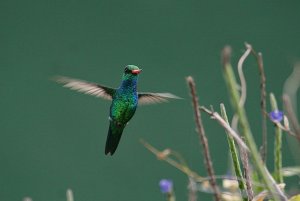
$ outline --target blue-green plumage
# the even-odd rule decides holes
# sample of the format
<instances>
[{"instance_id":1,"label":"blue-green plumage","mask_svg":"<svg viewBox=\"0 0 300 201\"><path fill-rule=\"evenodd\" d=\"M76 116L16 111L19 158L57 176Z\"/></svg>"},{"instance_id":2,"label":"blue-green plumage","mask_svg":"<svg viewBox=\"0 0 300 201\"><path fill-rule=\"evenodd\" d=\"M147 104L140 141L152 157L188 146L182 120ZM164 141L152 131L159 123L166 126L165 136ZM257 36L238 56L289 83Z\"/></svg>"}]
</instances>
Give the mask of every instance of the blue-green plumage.
<instances>
[{"instance_id":1,"label":"blue-green plumage","mask_svg":"<svg viewBox=\"0 0 300 201\"><path fill-rule=\"evenodd\" d=\"M131 65L126 67L124 73L120 87L114 92L112 103L110 107L110 114L109 118L110 122L107 139L106 141L105 154L109 153L112 155L115 151L119 143L123 130L128 122L133 116L136 110L138 102L137 85L138 73L141 71L138 67Z\"/></svg>"},{"instance_id":2,"label":"blue-green plumage","mask_svg":"<svg viewBox=\"0 0 300 201\"><path fill-rule=\"evenodd\" d=\"M142 71L137 66L131 65L127 65L124 70L121 84L119 88L113 88L98 84L76 79L60 76L55 77L55 81L59 82L64 84L64 86L88 94L107 99L112 101L110 108L109 119L109 126L105 150L105 154L113 155L116 150L118 145L124 129L128 122L133 116L137 108L138 104L149 104L154 103L165 102L171 98L180 98L170 93L145 93L137 92L137 88L138 74Z\"/></svg>"}]
</instances>

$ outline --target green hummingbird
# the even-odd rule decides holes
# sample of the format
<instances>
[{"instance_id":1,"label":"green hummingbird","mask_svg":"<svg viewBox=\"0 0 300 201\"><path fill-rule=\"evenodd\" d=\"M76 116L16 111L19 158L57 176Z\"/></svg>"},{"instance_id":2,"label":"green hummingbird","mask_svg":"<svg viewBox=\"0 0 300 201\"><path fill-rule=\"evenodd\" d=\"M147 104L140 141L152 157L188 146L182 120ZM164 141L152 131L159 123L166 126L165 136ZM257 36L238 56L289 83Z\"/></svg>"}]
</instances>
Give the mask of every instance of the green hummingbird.
<instances>
[{"instance_id":1,"label":"green hummingbird","mask_svg":"<svg viewBox=\"0 0 300 201\"><path fill-rule=\"evenodd\" d=\"M166 102L170 99L180 99L180 98L170 93L153 93L137 92L137 87L138 75L141 71L141 69L134 65L127 65L124 70L121 85L117 88L113 88L102 85L81 80L62 76L58 76L53 79L58 82L63 84L64 86L74 90L112 101L110 108L109 117L109 126L105 149L105 154L113 155L116 150L123 132L123 130L129 121L133 116L137 108L138 104L149 104L153 103Z\"/></svg>"}]
</instances>

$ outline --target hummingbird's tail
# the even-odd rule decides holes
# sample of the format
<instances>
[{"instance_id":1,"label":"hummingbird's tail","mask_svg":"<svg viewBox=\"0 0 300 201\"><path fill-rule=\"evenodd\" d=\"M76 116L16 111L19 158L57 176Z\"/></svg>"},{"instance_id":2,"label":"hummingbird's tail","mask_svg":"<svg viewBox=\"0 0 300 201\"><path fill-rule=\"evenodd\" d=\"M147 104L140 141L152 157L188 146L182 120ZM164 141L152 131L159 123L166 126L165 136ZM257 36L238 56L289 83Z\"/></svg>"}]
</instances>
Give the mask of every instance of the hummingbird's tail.
<instances>
[{"instance_id":1,"label":"hummingbird's tail","mask_svg":"<svg viewBox=\"0 0 300 201\"><path fill-rule=\"evenodd\" d=\"M109 152L112 156L116 150L119 143L120 139L122 135L123 130L125 126L126 125L119 124L116 122L112 120L111 119L110 123L107 137L105 149L105 154L107 155Z\"/></svg>"}]
</instances>

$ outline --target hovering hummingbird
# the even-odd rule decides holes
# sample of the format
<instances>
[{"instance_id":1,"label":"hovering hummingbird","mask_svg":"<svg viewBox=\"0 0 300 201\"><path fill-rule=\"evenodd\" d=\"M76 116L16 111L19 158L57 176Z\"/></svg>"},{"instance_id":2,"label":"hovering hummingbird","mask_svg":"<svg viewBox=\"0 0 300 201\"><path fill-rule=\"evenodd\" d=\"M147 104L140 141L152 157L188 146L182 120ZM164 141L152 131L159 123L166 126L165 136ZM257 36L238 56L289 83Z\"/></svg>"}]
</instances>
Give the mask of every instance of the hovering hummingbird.
<instances>
[{"instance_id":1,"label":"hovering hummingbird","mask_svg":"<svg viewBox=\"0 0 300 201\"><path fill-rule=\"evenodd\" d=\"M113 155L116 150L122 135L123 130L129 121L133 116L139 103L140 104L149 104L153 103L166 102L170 99L180 99L180 98L170 93L151 93L137 92L137 87L138 75L142 70L136 66L132 65L127 65L124 70L121 85L117 88L113 88L98 84L76 79L60 76L55 77L54 80L65 85L64 86L74 90L112 101L110 108L109 119L109 126L105 149L105 154Z\"/></svg>"}]
</instances>

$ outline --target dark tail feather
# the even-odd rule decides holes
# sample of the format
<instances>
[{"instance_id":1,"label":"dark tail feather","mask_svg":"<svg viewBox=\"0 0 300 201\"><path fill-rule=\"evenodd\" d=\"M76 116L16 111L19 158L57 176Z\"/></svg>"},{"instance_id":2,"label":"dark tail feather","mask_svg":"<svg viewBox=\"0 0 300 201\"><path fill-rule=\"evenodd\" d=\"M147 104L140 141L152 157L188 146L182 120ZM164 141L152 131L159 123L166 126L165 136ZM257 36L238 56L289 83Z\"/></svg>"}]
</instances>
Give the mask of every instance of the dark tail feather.
<instances>
[{"instance_id":1,"label":"dark tail feather","mask_svg":"<svg viewBox=\"0 0 300 201\"><path fill-rule=\"evenodd\" d=\"M123 125L117 125L112 121L110 121L110 123L107 137L105 151L106 156L109 152L111 156L112 155L113 155L116 150L119 143L120 139L121 138L124 127Z\"/></svg>"}]
</instances>

